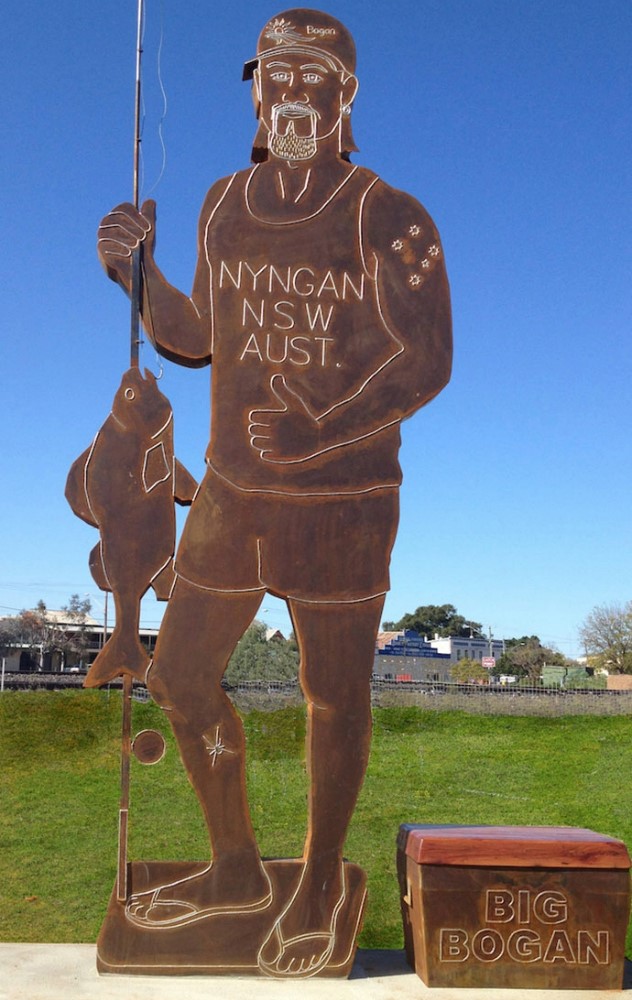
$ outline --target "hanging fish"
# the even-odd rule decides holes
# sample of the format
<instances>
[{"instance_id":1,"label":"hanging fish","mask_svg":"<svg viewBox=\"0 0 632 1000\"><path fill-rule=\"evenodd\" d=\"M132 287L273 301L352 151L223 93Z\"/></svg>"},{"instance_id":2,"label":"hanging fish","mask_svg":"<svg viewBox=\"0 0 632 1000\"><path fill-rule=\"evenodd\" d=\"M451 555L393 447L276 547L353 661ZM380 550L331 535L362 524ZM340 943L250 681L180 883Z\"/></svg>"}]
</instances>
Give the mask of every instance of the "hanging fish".
<instances>
[{"instance_id":1,"label":"hanging fish","mask_svg":"<svg viewBox=\"0 0 632 1000\"><path fill-rule=\"evenodd\" d=\"M110 413L91 445L72 465L67 480L65 494L74 514L100 530L100 540L90 554L89 563L92 575L99 588L113 593L116 612L116 624L112 635L91 666L84 682L85 687L98 687L125 673L143 681L149 662L149 654L139 639L140 605L142 597L151 585L160 601L169 599L174 579L173 561L176 533L174 500L182 505L190 505L198 483L173 455L173 413L169 401L158 389L155 377L146 369L144 378L138 368L132 367L124 374Z\"/></svg>"}]
</instances>

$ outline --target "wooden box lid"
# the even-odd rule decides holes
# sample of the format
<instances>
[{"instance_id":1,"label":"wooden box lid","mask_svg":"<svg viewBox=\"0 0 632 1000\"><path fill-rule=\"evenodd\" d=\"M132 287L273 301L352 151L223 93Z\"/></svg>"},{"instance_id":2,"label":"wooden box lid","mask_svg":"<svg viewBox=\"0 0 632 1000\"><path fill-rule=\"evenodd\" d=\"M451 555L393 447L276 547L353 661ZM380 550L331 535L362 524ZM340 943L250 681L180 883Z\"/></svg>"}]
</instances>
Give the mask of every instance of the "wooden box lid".
<instances>
[{"instance_id":1,"label":"wooden box lid","mask_svg":"<svg viewBox=\"0 0 632 1000\"><path fill-rule=\"evenodd\" d=\"M616 839L587 829L568 827L489 826L401 824L398 838L398 849L420 864L491 867L570 868L629 869L631 862L625 843Z\"/></svg>"}]
</instances>

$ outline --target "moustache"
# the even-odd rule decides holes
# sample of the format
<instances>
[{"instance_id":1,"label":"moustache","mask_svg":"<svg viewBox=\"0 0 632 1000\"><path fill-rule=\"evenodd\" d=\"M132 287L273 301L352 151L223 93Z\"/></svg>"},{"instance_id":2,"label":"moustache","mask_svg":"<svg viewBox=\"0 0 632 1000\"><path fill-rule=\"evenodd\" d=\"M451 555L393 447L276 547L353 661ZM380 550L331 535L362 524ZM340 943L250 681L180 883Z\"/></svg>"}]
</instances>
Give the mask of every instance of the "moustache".
<instances>
[{"instance_id":1,"label":"moustache","mask_svg":"<svg viewBox=\"0 0 632 1000\"><path fill-rule=\"evenodd\" d=\"M284 104L273 106L272 113L272 127L274 132L280 135L287 135L289 132L296 133L295 123L301 120L309 120L310 124L309 134L315 130L316 122L320 116L316 110L309 105L292 102L287 102ZM280 119L285 119L285 123L281 124ZM299 133L303 131L299 127Z\"/></svg>"}]
</instances>

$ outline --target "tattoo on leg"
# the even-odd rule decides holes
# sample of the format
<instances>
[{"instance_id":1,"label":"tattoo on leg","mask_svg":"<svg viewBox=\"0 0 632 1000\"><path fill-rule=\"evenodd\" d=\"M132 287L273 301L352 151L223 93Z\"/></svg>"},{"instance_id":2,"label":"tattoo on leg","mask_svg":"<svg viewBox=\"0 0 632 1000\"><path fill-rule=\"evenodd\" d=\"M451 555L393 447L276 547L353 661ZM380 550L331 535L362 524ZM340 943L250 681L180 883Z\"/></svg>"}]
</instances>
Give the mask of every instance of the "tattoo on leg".
<instances>
[{"instance_id":1,"label":"tattoo on leg","mask_svg":"<svg viewBox=\"0 0 632 1000\"><path fill-rule=\"evenodd\" d=\"M207 752L212 760L212 768L216 765L218 758L225 753L234 755L235 751L230 750L224 743L220 733L220 726L216 726L215 739L214 744L209 737L205 735L201 736L206 747Z\"/></svg>"}]
</instances>

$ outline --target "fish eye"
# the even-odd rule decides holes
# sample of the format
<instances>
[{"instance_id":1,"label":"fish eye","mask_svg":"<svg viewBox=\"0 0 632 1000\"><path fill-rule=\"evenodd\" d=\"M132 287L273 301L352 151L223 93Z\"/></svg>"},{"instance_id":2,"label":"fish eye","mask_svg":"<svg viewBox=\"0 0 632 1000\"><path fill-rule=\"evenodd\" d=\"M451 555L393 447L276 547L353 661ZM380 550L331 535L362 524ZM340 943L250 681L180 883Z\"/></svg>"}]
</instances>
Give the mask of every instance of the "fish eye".
<instances>
[{"instance_id":1,"label":"fish eye","mask_svg":"<svg viewBox=\"0 0 632 1000\"><path fill-rule=\"evenodd\" d=\"M127 388L124 394L126 399L131 400L135 398L135 393L133 389L131 388Z\"/></svg>"}]
</instances>

